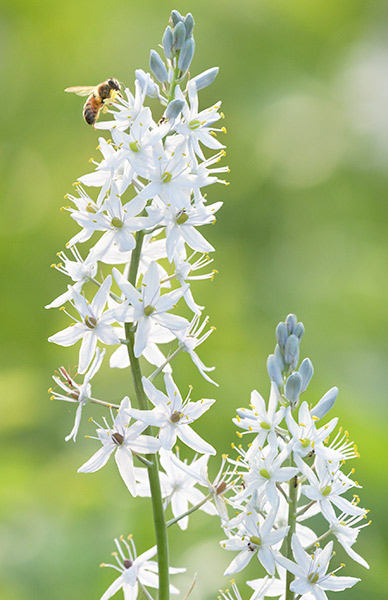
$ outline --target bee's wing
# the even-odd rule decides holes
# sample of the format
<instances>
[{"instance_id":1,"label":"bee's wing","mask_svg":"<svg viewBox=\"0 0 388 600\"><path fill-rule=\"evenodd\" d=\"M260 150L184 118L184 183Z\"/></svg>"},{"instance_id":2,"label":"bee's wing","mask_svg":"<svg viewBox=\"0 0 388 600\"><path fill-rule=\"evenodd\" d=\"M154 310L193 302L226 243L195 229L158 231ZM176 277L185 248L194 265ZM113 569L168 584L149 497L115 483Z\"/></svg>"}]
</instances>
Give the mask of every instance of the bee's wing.
<instances>
[{"instance_id":1,"label":"bee's wing","mask_svg":"<svg viewBox=\"0 0 388 600\"><path fill-rule=\"evenodd\" d=\"M96 86L76 86L74 87L70 87L65 89L64 91L74 93L80 96L88 96L94 92L95 92L96 88Z\"/></svg>"}]
</instances>

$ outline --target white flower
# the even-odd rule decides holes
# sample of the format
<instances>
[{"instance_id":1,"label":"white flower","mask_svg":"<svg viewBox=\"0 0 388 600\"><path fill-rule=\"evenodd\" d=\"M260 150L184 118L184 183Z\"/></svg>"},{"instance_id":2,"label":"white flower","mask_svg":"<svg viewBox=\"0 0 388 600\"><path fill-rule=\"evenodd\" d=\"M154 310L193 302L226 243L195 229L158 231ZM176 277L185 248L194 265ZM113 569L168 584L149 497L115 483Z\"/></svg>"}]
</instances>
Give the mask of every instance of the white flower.
<instances>
[{"instance_id":1,"label":"white flower","mask_svg":"<svg viewBox=\"0 0 388 600\"><path fill-rule=\"evenodd\" d=\"M158 344L165 344L175 340L176 335L164 327L153 321L151 327L149 335L147 339L147 344L142 354L143 357L151 364L160 367L166 362L166 358L158 347ZM130 362L128 352L128 348L126 344L123 344L111 355L109 363L111 368L126 368L130 366ZM167 363L163 369L164 372L171 372L171 366ZM122 336L124 339L125 335L124 328L121 328Z\"/></svg>"},{"instance_id":2,"label":"white flower","mask_svg":"<svg viewBox=\"0 0 388 600\"><path fill-rule=\"evenodd\" d=\"M356 542L360 529L370 524L370 521L358 526L354 526L361 520L366 519L366 514L355 516L349 516L348 514L342 513L330 523L330 531L337 539L349 556L354 560L366 568L369 568L368 563L357 553L353 550L352 545Z\"/></svg>"},{"instance_id":3,"label":"white flower","mask_svg":"<svg viewBox=\"0 0 388 600\"><path fill-rule=\"evenodd\" d=\"M223 202L217 202L209 206L205 206L178 208L174 205L159 206L154 202L147 212L152 220L166 227L166 241L167 257L171 263L181 242L184 241L188 246L194 250L202 253L206 253L214 251L214 247L194 228L196 227L216 222L214 215L221 207Z\"/></svg>"},{"instance_id":4,"label":"white flower","mask_svg":"<svg viewBox=\"0 0 388 600\"><path fill-rule=\"evenodd\" d=\"M315 422L317 418L312 416L309 410L307 402L305 400L299 408L298 417L298 423L296 423L291 413L291 409L289 406L286 412L286 421L290 432L293 438L292 443L292 448L294 455L298 455L304 457L311 453L321 457L327 460L338 460L342 459L342 455L338 451L325 447L323 443L324 441L336 427L338 421L338 417L334 418L319 429L316 428Z\"/></svg>"},{"instance_id":5,"label":"white flower","mask_svg":"<svg viewBox=\"0 0 388 600\"><path fill-rule=\"evenodd\" d=\"M293 534L291 543L294 556L296 563L280 555L277 556L277 561L285 568L296 576L294 581L290 585L290 589L294 592L301 595L300 600L306 600L312 596L317 600L327 600L327 596L324 590L337 591L342 591L355 585L360 579L352 577L338 577L332 572L327 574L329 563L332 556L333 542L329 542L324 549L318 548L311 556L306 552L300 543L296 534Z\"/></svg>"},{"instance_id":6,"label":"white flower","mask_svg":"<svg viewBox=\"0 0 388 600\"><path fill-rule=\"evenodd\" d=\"M282 467L283 462L289 457L289 449L286 447L280 454L276 445L270 445L262 449L255 444L255 451L249 455L239 448L240 454L244 460L234 463L243 465L248 471L243 477L246 488L237 495L236 500L248 497L256 490L264 489L268 500L272 507L277 507L279 503L279 497L280 493L277 488L277 483L288 481L298 473L299 469L295 467Z\"/></svg>"},{"instance_id":7,"label":"white flower","mask_svg":"<svg viewBox=\"0 0 388 600\"><path fill-rule=\"evenodd\" d=\"M133 496L136 496L136 483L133 462L133 453L138 454L156 453L161 445L157 439L147 435L141 435L146 427L143 423L137 422L130 426L128 416L131 406L129 398L125 397L122 401L117 415L113 422L113 426L111 428L104 419L105 428L98 426L96 439L102 443L102 447L85 463L78 470L78 472L90 473L95 472L104 466L113 452L115 452L115 459L121 476L128 489Z\"/></svg>"},{"instance_id":8,"label":"white flower","mask_svg":"<svg viewBox=\"0 0 388 600\"><path fill-rule=\"evenodd\" d=\"M176 97L184 101L182 112L183 119L174 126L175 130L183 136L187 142L190 155L193 161L196 162L196 155L202 160L206 160L199 142L212 149L220 149L225 147L214 136L214 131L220 131L220 129L214 129L211 125L222 117L218 112L221 105L220 101L211 107L202 111L198 110L198 97L195 82L191 81L188 85L188 103L178 85L176 91Z\"/></svg>"},{"instance_id":9,"label":"white flower","mask_svg":"<svg viewBox=\"0 0 388 600\"><path fill-rule=\"evenodd\" d=\"M342 511L347 514L354 515L364 515L366 511L358 507L355 502L351 502L341 496L350 489L354 487L360 487L358 484L347 477L338 469L327 463L327 461L317 456L314 464L316 473L297 455L295 455L295 461L303 474L308 480L311 485L303 485L302 492L306 497L319 503L323 515L330 523L336 520L336 516L332 504L336 506Z\"/></svg>"},{"instance_id":10,"label":"white flower","mask_svg":"<svg viewBox=\"0 0 388 600\"><path fill-rule=\"evenodd\" d=\"M135 232L149 227L155 225L155 220L152 220L148 217L141 217L137 216L143 209L146 202L137 196L124 205L122 205L120 196L116 192L116 188L113 186L111 195L105 202L103 206L105 212L91 213L83 213L73 212L71 215L76 222L87 231L91 232L100 231L105 232L102 236L90 251L91 258L96 261L102 259L104 255L115 242L120 252L124 252L132 250L136 244L133 234Z\"/></svg>"},{"instance_id":11,"label":"white flower","mask_svg":"<svg viewBox=\"0 0 388 600\"><path fill-rule=\"evenodd\" d=\"M103 595L100 600L108 600L122 588L125 600L137 600L140 585L154 588L158 588L158 566L156 562L148 560L156 555L157 549L155 546L137 557L136 549L132 537L128 535L129 545L122 535L119 539L114 540L118 552L113 553L117 564L107 564L103 563L101 567L111 567L120 573L119 577L112 583ZM169 567L169 574L182 573L185 569ZM180 592L174 586L170 585L170 594L176 594Z\"/></svg>"},{"instance_id":12,"label":"white flower","mask_svg":"<svg viewBox=\"0 0 388 600\"><path fill-rule=\"evenodd\" d=\"M67 372L64 367L60 367L59 372L63 376L64 380L59 377L53 376L53 380L65 391L66 395L53 391L51 398L77 403L78 405L76 412L74 425L69 435L64 439L68 442L71 438L75 443L81 419L82 411L83 407L91 397L91 388L90 381L98 371L102 363L105 354L105 350L102 351L97 348L95 357L89 369L85 374L82 384L78 384Z\"/></svg>"},{"instance_id":13,"label":"white flower","mask_svg":"<svg viewBox=\"0 0 388 600\"><path fill-rule=\"evenodd\" d=\"M128 309L126 305L118 309L116 313L118 320L122 320L136 322L137 326L135 334L134 352L136 357L140 357L147 345L153 321L173 331L185 328L188 324L187 320L179 316L168 313L184 293L186 288L180 288L161 296L160 293L160 281L156 262L152 262L144 276L142 283L140 292L130 283L125 279L117 269L113 269L113 273L116 281L124 295L132 306Z\"/></svg>"},{"instance_id":14,"label":"white flower","mask_svg":"<svg viewBox=\"0 0 388 600\"><path fill-rule=\"evenodd\" d=\"M132 180L133 170L130 164L125 159L125 153L121 148L117 148L114 144L108 142L100 136L98 149L100 150L103 156L103 160L99 163L92 161L96 166L96 170L78 178L79 182L86 186L101 187L101 191L105 196L114 181L119 193L123 194Z\"/></svg>"},{"instance_id":15,"label":"white flower","mask_svg":"<svg viewBox=\"0 0 388 600\"><path fill-rule=\"evenodd\" d=\"M262 600L268 597L279 597L279 600L285 600L285 592L286 584L285 577L278 579L274 577L272 578L266 575L266 577L248 581L246 583L254 590L254 594L251 596L250 600ZM285 573L282 568L281 571ZM276 568L279 570L279 567Z\"/></svg>"},{"instance_id":16,"label":"white flower","mask_svg":"<svg viewBox=\"0 0 388 600\"><path fill-rule=\"evenodd\" d=\"M198 504L206 498L202 492L195 488L199 478L199 473L206 468L209 457L209 455L204 455L195 459L189 464L180 460L176 455L162 447L159 452L160 456L160 462L166 474L162 484L163 490L163 494L167 500L166 504L170 503L174 517L178 517L186 512L189 508L189 504L194 505ZM199 508L209 514L215 514L214 508L208 501ZM182 530L186 530L188 526L188 515L178 521L178 525Z\"/></svg>"},{"instance_id":17,"label":"white flower","mask_svg":"<svg viewBox=\"0 0 388 600\"><path fill-rule=\"evenodd\" d=\"M209 382L218 387L218 384L210 378L207 372L215 370L215 367L206 367L195 351L195 349L207 339L214 330L212 327L205 333L201 336L203 330L208 322L208 316L203 320L202 324L199 323L200 317L199 315L195 315L186 330L177 331L176 334L179 344L183 351L187 352L203 377Z\"/></svg>"},{"instance_id":18,"label":"white flower","mask_svg":"<svg viewBox=\"0 0 388 600\"><path fill-rule=\"evenodd\" d=\"M224 496L225 493L234 486L235 482L234 478L238 477L235 469L228 469L224 473L224 467L227 459L227 455L222 455L222 460L221 465L217 474L212 483L208 476L207 459L205 464L201 466L201 470L192 470L191 466L181 461L177 462L177 458L172 454L171 460L181 469L187 472L187 474L196 479L198 483L208 489L208 494L210 494L215 505L215 509L207 503L201 509L210 514L218 514L223 521L228 521L229 517Z\"/></svg>"},{"instance_id":19,"label":"white flower","mask_svg":"<svg viewBox=\"0 0 388 600\"><path fill-rule=\"evenodd\" d=\"M289 527L282 528L277 530L273 529L274 522L276 517L276 509L270 512L264 521L261 516L253 510L247 515L243 523L240 525L238 533L226 540L220 542L221 546L227 550L238 551L240 552L233 560L225 571L223 575L229 575L240 571L245 568L255 553L262 565L270 575L274 575L275 571L275 553L276 547L284 538L287 534Z\"/></svg>"},{"instance_id":20,"label":"white flower","mask_svg":"<svg viewBox=\"0 0 388 600\"><path fill-rule=\"evenodd\" d=\"M124 131L130 127L143 109L143 105L145 97L145 91L140 84L138 80L135 81L135 97L128 88L125 88L123 97L117 96L114 103L109 111L113 116L114 120L106 121L99 121L95 124L95 128L103 130L112 129L117 129Z\"/></svg>"},{"instance_id":21,"label":"white flower","mask_svg":"<svg viewBox=\"0 0 388 600\"><path fill-rule=\"evenodd\" d=\"M59 252L58 255L62 262L52 265L52 266L72 279L75 284L49 304L44 307L48 309L61 306L71 299L73 289L78 292L80 292L84 284L95 277L97 272L97 262L92 259L89 255L84 261L82 258L75 244L70 249L75 259L74 261L69 259L64 252Z\"/></svg>"},{"instance_id":22,"label":"white flower","mask_svg":"<svg viewBox=\"0 0 388 600\"><path fill-rule=\"evenodd\" d=\"M161 146L155 145L153 149L154 153L153 161L149 166L149 170L147 174L147 178L149 182L140 193L140 197L147 200L152 198L159 197L166 205L171 204L176 210L189 209L191 204L190 200L192 191L197 195L201 187L208 185L216 181L216 177L209 177L208 173L203 171L199 174L192 173L188 160L185 143L180 146L175 146L170 152Z\"/></svg>"},{"instance_id":23,"label":"white flower","mask_svg":"<svg viewBox=\"0 0 388 600\"><path fill-rule=\"evenodd\" d=\"M272 382L269 402L267 411L265 400L256 390L252 390L251 397L250 409L241 408L237 410L237 417L233 419L234 423L246 431L246 433L258 433L257 440L258 446L263 447L268 437L272 444L277 443L275 430L279 425L283 419L285 414L285 407L282 407L277 411L279 400L279 391L276 384ZM244 434L238 434L240 438Z\"/></svg>"},{"instance_id":24,"label":"white flower","mask_svg":"<svg viewBox=\"0 0 388 600\"><path fill-rule=\"evenodd\" d=\"M98 340L107 345L119 344L120 340L112 324L117 321L114 315L115 309L104 310L109 295L112 280L110 274L101 286L90 304L86 301L84 297L73 289L72 294L74 306L78 312L82 320L48 338L49 341L64 346L70 346L74 344L82 338L81 348L79 354L79 363L78 372L81 374L85 373L94 355Z\"/></svg>"},{"instance_id":25,"label":"white flower","mask_svg":"<svg viewBox=\"0 0 388 600\"><path fill-rule=\"evenodd\" d=\"M213 259L210 259L208 255L202 255L192 263L190 261L196 253L195 251L189 258L186 258L186 252L181 253L180 251L175 253L174 257L175 271L175 276L182 286L187 281L192 280L209 279L213 280L214 276L217 271L214 270L209 273L207 273L200 275L191 275L196 271L201 269L213 262ZM185 300L187 305L193 313L200 314L204 307L199 305L195 302L190 288L188 288L184 295Z\"/></svg>"},{"instance_id":26,"label":"white flower","mask_svg":"<svg viewBox=\"0 0 388 600\"><path fill-rule=\"evenodd\" d=\"M215 454L216 450L191 429L190 425L211 407L215 400L205 399L195 402L190 401L190 391L188 397L183 401L179 391L170 374L166 374L164 378L166 387L167 395L155 388L147 378L143 377L142 381L145 393L155 407L152 411L132 409L128 412L133 417L142 421L147 425L151 425L160 428L159 435L160 445L170 451L176 442L177 437L194 450L201 453Z\"/></svg>"}]
</instances>

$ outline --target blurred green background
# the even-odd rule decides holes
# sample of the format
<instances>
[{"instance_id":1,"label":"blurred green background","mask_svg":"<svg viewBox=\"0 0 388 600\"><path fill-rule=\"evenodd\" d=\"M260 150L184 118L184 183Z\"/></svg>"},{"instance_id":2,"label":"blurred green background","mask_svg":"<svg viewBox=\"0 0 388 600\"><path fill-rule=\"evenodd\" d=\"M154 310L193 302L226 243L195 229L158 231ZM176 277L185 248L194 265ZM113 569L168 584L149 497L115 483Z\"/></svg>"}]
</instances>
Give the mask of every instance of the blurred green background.
<instances>
[{"instance_id":1,"label":"blurred green background","mask_svg":"<svg viewBox=\"0 0 388 600\"><path fill-rule=\"evenodd\" d=\"M269 388L264 361L274 346L274 327L292 311L306 326L301 355L311 357L316 371L306 399L313 403L333 384L341 389L335 410L362 453L356 467L363 506L371 507L372 526L363 531L356 548L372 565L368 572L339 551L337 557L347 563L344 574L362 577L362 582L341 597L386 599L387 556L386 381L387 366L388 162L388 6L385 0L219 0L194 2L69 0L65 3L28 0L3 0L0 10L1 136L1 328L0 385L2 400L0 422L2 453L0 480L0 597L7 600L98 599L114 577L114 572L97 566L110 558L114 536L133 532L140 552L153 544L148 501L130 499L113 463L94 475L77 475L76 470L96 449L95 443L82 437L92 431L85 418L77 444L63 442L73 423L71 405L49 402L46 393L55 367L77 363L77 350L48 345L46 337L68 325L60 311L44 311L43 306L64 290L65 279L48 267L78 227L59 209L75 178L89 171L88 157L98 158L96 132L81 120L82 100L62 93L68 85L91 85L112 76L132 86L135 68L148 69L149 50L160 42L172 8L194 13L197 49L191 73L220 65L218 80L200 96L203 109L221 98L226 118L230 187L214 186L208 189L209 201L225 201L216 226L205 233L217 249L215 267L220 271L214 282L197 282L195 296L218 329L199 353L206 364L216 364L217 389L204 382L186 356L180 357L175 372L182 389L192 382L195 396L215 397L218 402L196 429L224 453L236 439L232 419L235 407L247 405L253 387L267 395ZM229 581L221 575L233 556L217 546L223 535L215 518L194 514L188 532L171 532L172 565L188 567L189 575L176 577L177 586L187 590L193 571L200 573L192 600L212 600ZM94 395L118 400L128 391L127 374L105 370L96 377ZM89 408L85 416L100 414Z\"/></svg>"}]
</instances>

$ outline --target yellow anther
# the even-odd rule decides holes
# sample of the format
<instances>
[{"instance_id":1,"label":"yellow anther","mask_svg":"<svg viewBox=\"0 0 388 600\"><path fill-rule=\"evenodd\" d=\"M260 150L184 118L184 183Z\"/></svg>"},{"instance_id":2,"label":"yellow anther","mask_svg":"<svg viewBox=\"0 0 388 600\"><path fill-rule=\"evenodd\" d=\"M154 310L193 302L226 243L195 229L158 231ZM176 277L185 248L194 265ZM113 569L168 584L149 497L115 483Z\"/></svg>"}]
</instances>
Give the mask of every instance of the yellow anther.
<instances>
[{"instance_id":1,"label":"yellow anther","mask_svg":"<svg viewBox=\"0 0 388 600\"><path fill-rule=\"evenodd\" d=\"M95 158L91 157L88 162L91 163L95 162L94 161L94 159Z\"/></svg>"},{"instance_id":2,"label":"yellow anther","mask_svg":"<svg viewBox=\"0 0 388 600\"><path fill-rule=\"evenodd\" d=\"M240 438L242 438L244 436L239 432L237 430L236 435Z\"/></svg>"},{"instance_id":3,"label":"yellow anther","mask_svg":"<svg viewBox=\"0 0 388 600\"><path fill-rule=\"evenodd\" d=\"M222 132L226 134L227 132L226 126L225 128L224 125L221 129Z\"/></svg>"}]
</instances>

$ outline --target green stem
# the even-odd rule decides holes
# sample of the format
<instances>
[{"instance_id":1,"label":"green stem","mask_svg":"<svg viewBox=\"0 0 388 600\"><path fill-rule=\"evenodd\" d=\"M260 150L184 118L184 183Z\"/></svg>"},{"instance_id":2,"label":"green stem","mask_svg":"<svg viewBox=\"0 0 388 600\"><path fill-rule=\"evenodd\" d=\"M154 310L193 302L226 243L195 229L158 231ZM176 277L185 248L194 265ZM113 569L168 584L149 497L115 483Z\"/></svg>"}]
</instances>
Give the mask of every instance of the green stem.
<instances>
[{"instance_id":1,"label":"green stem","mask_svg":"<svg viewBox=\"0 0 388 600\"><path fill-rule=\"evenodd\" d=\"M292 561L293 556L291 542L292 536L295 531L296 523L297 501L297 488L298 484L297 475L289 481L289 502L288 521L289 529L286 540L286 557ZM294 576L290 571L287 571L286 580L286 593L285 600L294 600L295 594L290 590L290 586L293 580ZM290 466L295 466L291 457L290 458Z\"/></svg>"},{"instance_id":2,"label":"green stem","mask_svg":"<svg viewBox=\"0 0 388 600\"><path fill-rule=\"evenodd\" d=\"M174 70L173 77L172 81L171 82L169 95L167 100L168 104L174 99L175 95L175 90L179 76L180 70L178 67L178 63L179 55L178 55L175 60L176 61L175 65L176 65Z\"/></svg>"},{"instance_id":3,"label":"green stem","mask_svg":"<svg viewBox=\"0 0 388 600\"><path fill-rule=\"evenodd\" d=\"M179 516L172 519L167 522L167 527L169 527L177 522L186 516L187 516L191 514L197 510L202 506L208 501L212 498L212 494L208 494L206 497L197 504L193 506L185 512L180 515Z\"/></svg>"},{"instance_id":4,"label":"green stem","mask_svg":"<svg viewBox=\"0 0 388 600\"><path fill-rule=\"evenodd\" d=\"M148 377L149 381L153 381L163 370L182 350L182 349L183 348L179 347L163 362L163 364L159 367Z\"/></svg>"},{"instance_id":5,"label":"green stem","mask_svg":"<svg viewBox=\"0 0 388 600\"><path fill-rule=\"evenodd\" d=\"M166 526L160 482L157 455L147 455L146 458L151 464L147 467L151 493L158 558L159 582L159 600L169 600L169 560L167 530ZM138 404L138 407L142 410L148 409L148 401L142 383L142 376L139 359L134 355L134 338L133 323L125 323L125 328L126 338L129 342L127 346L130 361L132 377ZM137 235L136 246L132 252L131 261L128 280L136 287L137 276L144 234L141 230ZM148 432L152 428L148 428Z\"/></svg>"}]
</instances>

